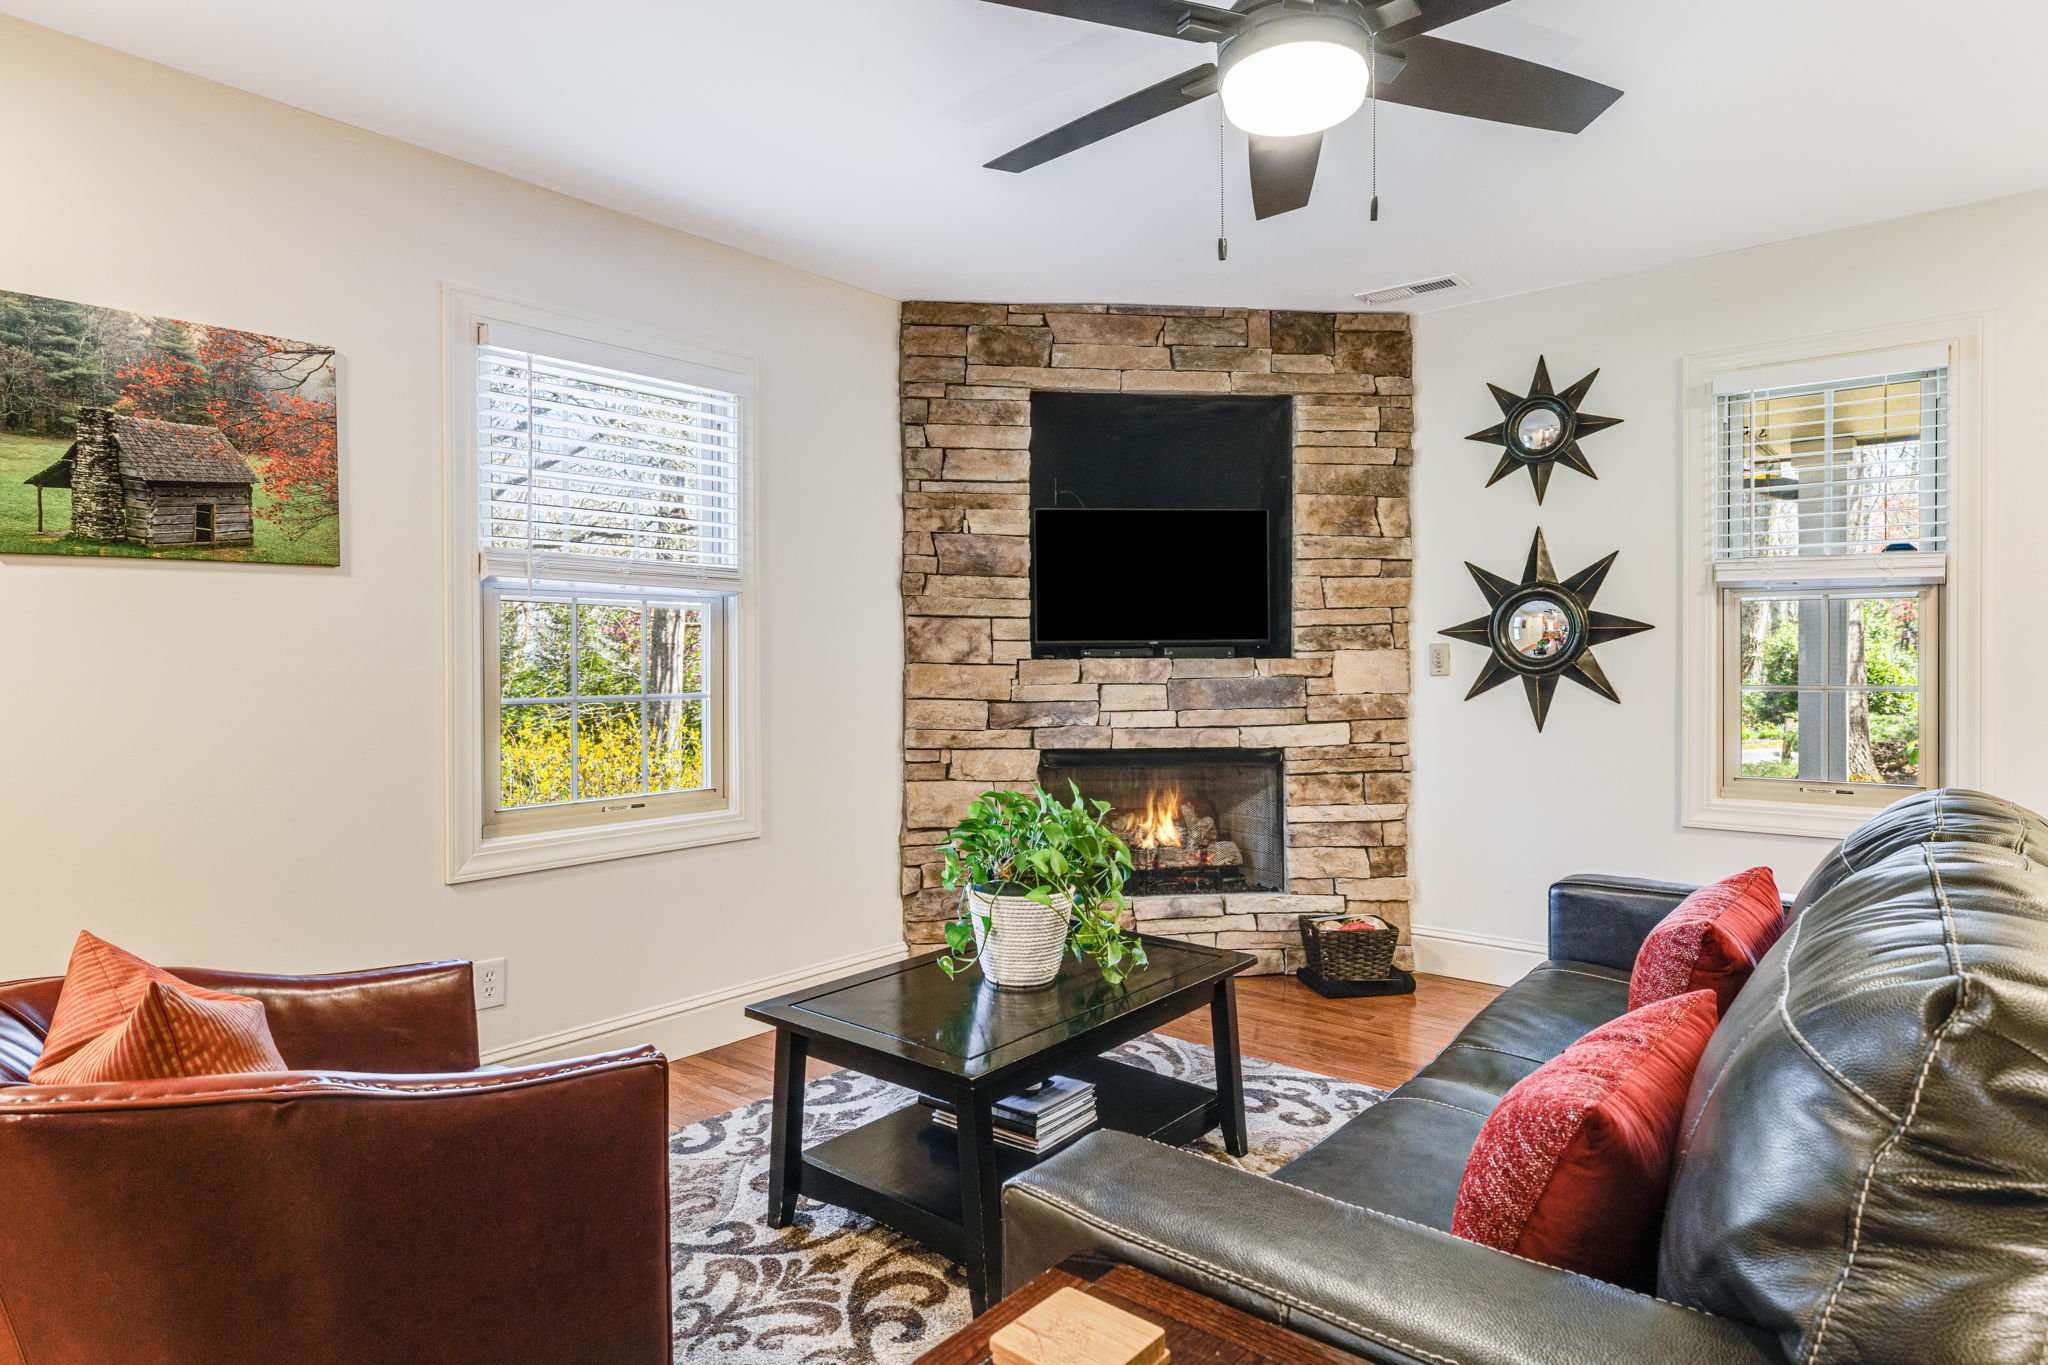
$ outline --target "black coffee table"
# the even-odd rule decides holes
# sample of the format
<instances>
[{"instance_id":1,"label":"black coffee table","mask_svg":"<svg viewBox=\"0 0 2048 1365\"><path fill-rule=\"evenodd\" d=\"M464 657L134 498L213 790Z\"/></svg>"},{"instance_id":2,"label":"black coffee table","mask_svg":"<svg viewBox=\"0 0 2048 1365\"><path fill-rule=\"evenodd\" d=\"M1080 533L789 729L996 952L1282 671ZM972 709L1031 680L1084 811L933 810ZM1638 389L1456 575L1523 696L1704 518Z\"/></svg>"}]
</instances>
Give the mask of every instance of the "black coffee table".
<instances>
[{"instance_id":1,"label":"black coffee table","mask_svg":"<svg viewBox=\"0 0 2048 1365\"><path fill-rule=\"evenodd\" d=\"M748 1017L776 1027L769 1222L788 1226L799 1194L859 1212L967 1265L973 1309L980 1313L1001 1293L1000 1185L1038 1159L994 1142L993 1104L1054 1073L1094 1082L1100 1125L1181 1146L1220 1125L1228 1151L1243 1156L1247 1147L1233 978L1255 961L1243 953L1145 937L1149 966L1118 987L1106 984L1095 966L1068 959L1057 982L1039 991L1000 990L985 984L977 970L949 980L929 954L747 1007ZM957 1133L934 1124L925 1105L909 1106L805 1150L801 1144L806 1058L814 1057L952 1102L958 1119ZM1215 1090L1103 1058L1102 1053L1204 1006L1211 1012L1217 1075Z\"/></svg>"}]
</instances>

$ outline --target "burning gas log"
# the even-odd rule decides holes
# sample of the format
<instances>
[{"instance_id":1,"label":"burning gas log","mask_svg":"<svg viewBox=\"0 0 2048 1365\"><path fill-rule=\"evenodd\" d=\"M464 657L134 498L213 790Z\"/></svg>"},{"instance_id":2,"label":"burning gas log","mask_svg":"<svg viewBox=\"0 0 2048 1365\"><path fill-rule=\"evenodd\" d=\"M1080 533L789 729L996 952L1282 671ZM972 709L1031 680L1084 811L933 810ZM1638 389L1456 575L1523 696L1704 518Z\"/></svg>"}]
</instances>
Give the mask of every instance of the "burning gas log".
<instances>
[{"instance_id":1,"label":"burning gas log","mask_svg":"<svg viewBox=\"0 0 2048 1365\"><path fill-rule=\"evenodd\" d=\"M1198 802L1184 799L1178 790L1149 793L1143 810L1113 811L1107 824L1130 846L1136 870L1239 867L1244 860L1236 843L1220 837L1214 813Z\"/></svg>"}]
</instances>

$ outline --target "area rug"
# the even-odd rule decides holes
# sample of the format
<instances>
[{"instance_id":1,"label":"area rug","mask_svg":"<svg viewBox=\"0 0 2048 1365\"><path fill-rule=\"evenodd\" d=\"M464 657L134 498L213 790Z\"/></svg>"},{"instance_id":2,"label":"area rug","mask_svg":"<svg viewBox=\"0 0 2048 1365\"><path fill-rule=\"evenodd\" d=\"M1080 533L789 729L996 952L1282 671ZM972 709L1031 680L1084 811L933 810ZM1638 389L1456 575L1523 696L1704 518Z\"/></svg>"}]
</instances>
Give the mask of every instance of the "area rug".
<instances>
[{"instance_id":1,"label":"area rug","mask_svg":"<svg viewBox=\"0 0 2048 1365\"><path fill-rule=\"evenodd\" d=\"M676 1361L700 1365L903 1365L971 1319L965 1276L960 1266L865 1218L803 1198L792 1227L777 1230L765 1224L770 1104L764 1100L679 1130L670 1143ZM1243 1159L1230 1159L1213 1133L1190 1150L1264 1174L1282 1166L1384 1095L1372 1088L1249 1058L1243 1062L1251 1153ZM851 1071L809 1082L806 1094L806 1144L814 1144L915 1101L914 1093ZM1109 1054L1123 1061L1207 1085L1213 1081L1213 1053L1207 1047L1149 1034Z\"/></svg>"}]
</instances>

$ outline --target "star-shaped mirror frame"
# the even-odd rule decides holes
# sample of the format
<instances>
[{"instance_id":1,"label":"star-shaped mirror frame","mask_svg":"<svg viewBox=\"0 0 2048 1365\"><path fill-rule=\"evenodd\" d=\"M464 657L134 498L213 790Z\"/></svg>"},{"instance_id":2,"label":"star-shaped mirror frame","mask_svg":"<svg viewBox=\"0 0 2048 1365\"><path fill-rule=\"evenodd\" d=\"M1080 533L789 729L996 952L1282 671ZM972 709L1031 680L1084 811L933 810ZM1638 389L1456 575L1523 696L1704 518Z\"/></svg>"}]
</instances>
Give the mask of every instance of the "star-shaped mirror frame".
<instances>
[{"instance_id":1,"label":"star-shaped mirror frame","mask_svg":"<svg viewBox=\"0 0 2048 1365\"><path fill-rule=\"evenodd\" d=\"M1600 371L1596 369L1561 393L1554 392L1544 357L1539 358L1528 395L1519 395L1490 383L1488 387L1502 411L1503 422L1468 436L1468 440L1504 446L1505 452L1485 485L1491 487L1521 467L1528 469L1539 506L1543 503L1553 469L1560 463L1594 479L1598 477L1579 444L1583 437L1619 424L1625 419L1593 415L1579 409ZM1546 444L1537 446L1524 440L1523 423L1543 414L1549 414L1558 424L1555 436Z\"/></svg>"},{"instance_id":2,"label":"star-shaped mirror frame","mask_svg":"<svg viewBox=\"0 0 2048 1365\"><path fill-rule=\"evenodd\" d=\"M1488 603L1488 614L1438 633L1487 646L1491 653L1466 698L1471 699L1518 676L1524 680L1527 698L1539 732L1543 729L1559 677L1568 677L1616 704L1621 700L1591 652L1592 647L1655 628L1650 624L1591 610L1591 606L1619 552L1614 552L1566 579L1557 578L1541 528L1536 531L1520 583L1512 582L1468 562L1467 566ZM1511 641L1510 624L1519 608L1546 600L1560 608L1567 621L1565 641L1557 652L1539 657L1523 653Z\"/></svg>"}]
</instances>

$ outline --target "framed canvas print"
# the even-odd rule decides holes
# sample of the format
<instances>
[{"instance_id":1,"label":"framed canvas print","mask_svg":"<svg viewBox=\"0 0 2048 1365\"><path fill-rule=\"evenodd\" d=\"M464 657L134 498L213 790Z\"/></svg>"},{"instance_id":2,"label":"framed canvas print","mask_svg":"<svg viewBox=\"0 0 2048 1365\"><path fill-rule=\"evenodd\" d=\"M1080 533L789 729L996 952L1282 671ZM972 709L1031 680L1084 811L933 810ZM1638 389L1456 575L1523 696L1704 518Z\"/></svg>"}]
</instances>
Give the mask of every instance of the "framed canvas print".
<instances>
[{"instance_id":1,"label":"framed canvas print","mask_svg":"<svg viewBox=\"0 0 2048 1365\"><path fill-rule=\"evenodd\" d=\"M335 348L215 326L0 290L0 553L151 557L230 562L335 566L341 560Z\"/></svg>"}]
</instances>

